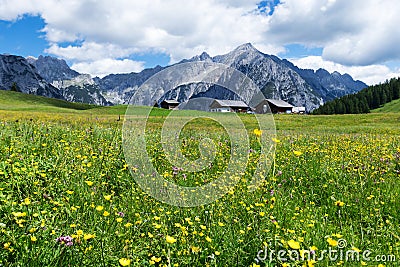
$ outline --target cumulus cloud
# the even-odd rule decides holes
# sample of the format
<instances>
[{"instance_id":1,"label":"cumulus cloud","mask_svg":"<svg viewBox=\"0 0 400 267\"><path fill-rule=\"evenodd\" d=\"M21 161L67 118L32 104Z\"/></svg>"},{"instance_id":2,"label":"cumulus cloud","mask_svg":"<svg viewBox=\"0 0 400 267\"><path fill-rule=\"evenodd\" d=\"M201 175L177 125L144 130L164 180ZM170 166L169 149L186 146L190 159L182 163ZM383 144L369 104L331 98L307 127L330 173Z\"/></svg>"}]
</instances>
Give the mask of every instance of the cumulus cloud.
<instances>
[{"instance_id":1,"label":"cumulus cloud","mask_svg":"<svg viewBox=\"0 0 400 267\"><path fill-rule=\"evenodd\" d=\"M400 59L400 27L400 17L398 13L400 9L400 2L396 0L383 0L378 2L374 0L306 0L302 1L292 0L287 0L276 8L269 25L270 29L268 33L273 35L274 41L278 43L298 43L306 45L323 47L323 57L328 60L347 65L367 65L381 63L395 58Z\"/></svg>"},{"instance_id":2,"label":"cumulus cloud","mask_svg":"<svg viewBox=\"0 0 400 267\"><path fill-rule=\"evenodd\" d=\"M140 62L129 60L130 59L117 60L109 58L105 58L107 59L103 59L87 62L82 62L76 63L71 66L72 69L77 71L80 73L89 73L93 76L96 76L101 78L111 73L123 73L138 72L144 69L144 62Z\"/></svg>"},{"instance_id":3,"label":"cumulus cloud","mask_svg":"<svg viewBox=\"0 0 400 267\"><path fill-rule=\"evenodd\" d=\"M275 54L282 52L285 45L292 44L299 44L309 47L322 47L324 62L334 62L344 66L382 65L389 60L400 59L400 18L397 14L400 9L400 2L396 0L302 0L285 0L276 6L272 15L268 15L269 6L277 0L264 0L266 13L256 9L260 1L248 0L206 0L202 1L164 0L145 1L141 0L107 0L102 1L90 0L0 0L0 19L15 20L25 14L40 15L45 21L46 25L43 30L49 45L47 52L66 59L83 68L91 66L105 58L120 61L137 53L163 53L168 55L173 63L206 51L212 55L227 53L240 44L251 42L264 53ZM113 72L118 70L106 69Z\"/></svg>"},{"instance_id":4,"label":"cumulus cloud","mask_svg":"<svg viewBox=\"0 0 400 267\"><path fill-rule=\"evenodd\" d=\"M290 59L291 62L297 66L304 69L311 69L316 70L320 68L323 68L331 72L337 71L343 74L345 73L349 74L356 80L360 80L364 82L369 85L377 84L391 78L396 77L400 77L400 69L392 70L387 66L380 64L371 65L365 66L347 66L337 63L331 61L325 60L320 56L309 56L301 58L297 59Z\"/></svg>"}]
</instances>

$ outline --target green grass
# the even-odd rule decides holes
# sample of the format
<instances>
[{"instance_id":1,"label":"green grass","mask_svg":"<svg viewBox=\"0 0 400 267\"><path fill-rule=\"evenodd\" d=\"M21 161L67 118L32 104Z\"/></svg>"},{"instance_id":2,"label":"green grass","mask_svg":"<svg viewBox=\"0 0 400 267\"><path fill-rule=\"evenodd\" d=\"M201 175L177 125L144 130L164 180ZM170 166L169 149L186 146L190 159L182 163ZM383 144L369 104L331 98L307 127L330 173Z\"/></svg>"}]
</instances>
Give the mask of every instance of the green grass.
<instances>
[{"instance_id":1,"label":"green grass","mask_svg":"<svg viewBox=\"0 0 400 267\"><path fill-rule=\"evenodd\" d=\"M118 105L109 107L80 103L75 103L57 99L16 92L0 90L0 110L13 111L39 112L56 113L85 113L97 115L124 115L127 107L127 105Z\"/></svg>"},{"instance_id":2,"label":"green grass","mask_svg":"<svg viewBox=\"0 0 400 267\"><path fill-rule=\"evenodd\" d=\"M78 103L73 103L61 100L33 95L16 92L0 90L0 109L5 110L21 110L32 111L36 110L47 111L54 111L65 112L68 110L85 110L90 109L95 107L95 105L91 105Z\"/></svg>"},{"instance_id":3,"label":"green grass","mask_svg":"<svg viewBox=\"0 0 400 267\"><path fill-rule=\"evenodd\" d=\"M371 111L371 112L384 113L388 113L392 112L393 113L399 113L400 111L400 99L396 99L398 100L394 100L386 104L382 107Z\"/></svg>"},{"instance_id":4,"label":"green grass","mask_svg":"<svg viewBox=\"0 0 400 267\"><path fill-rule=\"evenodd\" d=\"M318 116L278 115L274 117L277 130L276 151L272 168L260 171L266 180L253 193L248 190L249 181L253 178L260 154L260 138L252 132L256 125L253 115L244 114L239 116L247 127L249 136L249 162L243 169L228 176L239 181L237 186L217 201L197 207L184 208L167 205L155 200L139 187L134 177L152 180L156 174L140 166L146 160L145 153L139 155L140 160L135 165L126 162L122 145L122 124L126 106L96 107L85 110L55 108L34 112L33 104L28 111L7 109L0 112L0 266L117 266L129 262L131 266L254 266L284 266L285 262L275 256L272 261L256 259L267 243L269 250L315 251L319 258L324 250L338 250L336 241L343 239L347 241L347 249L356 248L362 251L371 251L371 259L377 255L395 255L397 262L386 262L383 266L398 266L400 257L400 139L400 113L379 113L356 115ZM212 149L212 142L201 143L205 137L213 139L215 147L215 159L196 172L182 170L166 159L164 148L175 142L160 143L161 126L169 114L173 125L181 119L210 114L201 112L179 111L172 113L166 110L153 109L146 133L146 150L156 171L168 180L185 186L195 186L213 181L226 172L232 146L227 132L214 121L199 118L185 126L179 136L182 154L193 161L202 157L199 144L208 149ZM330 262L326 256L314 266L362 266L361 260L368 266L378 266L379 263L362 259L348 262L337 259ZM131 116L142 120L150 109L136 106ZM296 260L288 262L290 266L313 266L312 262ZM73 237L71 246L55 240L61 236ZM219 121L231 120L230 114L214 114ZM139 153L139 144L134 142L131 151Z\"/></svg>"}]
</instances>

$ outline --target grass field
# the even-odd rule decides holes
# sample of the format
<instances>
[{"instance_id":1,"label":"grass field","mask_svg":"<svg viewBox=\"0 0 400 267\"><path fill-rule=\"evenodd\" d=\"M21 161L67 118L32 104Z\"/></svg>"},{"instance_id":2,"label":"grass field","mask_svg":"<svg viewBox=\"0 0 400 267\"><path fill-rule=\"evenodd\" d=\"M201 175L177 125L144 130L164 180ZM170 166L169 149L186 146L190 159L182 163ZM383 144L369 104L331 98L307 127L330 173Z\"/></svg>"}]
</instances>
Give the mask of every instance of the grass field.
<instances>
[{"instance_id":1,"label":"grass field","mask_svg":"<svg viewBox=\"0 0 400 267\"><path fill-rule=\"evenodd\" d=\"M399 266L400 262L400 186L400 113L377 113L361 115L314 116L275 115L277 133L275 160L270 170L264 173L265 179L261 187L251 193L247 188L259 159L259 137L254 131L256 124L253 117L245 114L240 116L247 127L250 141L248 166L234 177L239 181L236 187L220 199L210 204L192 208L182 208L161 203L147 194L138 186L129 170L139 177L145 171L126 164L121 141L124 106L111 107L69 108L45 102L40 104L43 109L35 109L36 102L26 111L22 99L19 108L9 100L0 103L0 259L0 266L338 266ZM175 168L166 159L160 141L160 128L169 112L157 109L152 114L147 148L157 172L173 182L195 185L208 183L226 171L231 149L227 132L216 123L205 120L198 120L186 126L180 136L183 141L182 152L187 158L194 160L200 157L198 145L204 137L212 138L217 148L214 163L201 172L194 173ZM192 116L199 113L184 111L175 116ZM359 258L345 258L348 251L359 254ZM138 119L146 114L146 109L137 108ZM329 250L335 257L328 257ZM279 250L287 253L278 255Z\"/></svg>"},{"instance_id":2,"label":"grass field","mask_svg":"<svg viewBox=\"0 0 400 267\"><path fill-rule=\"evenodd\" d=\"M376 112L385 113L389 112L396 113L400 112L400 99L399 99L392 101L386 104L382 107L374 110L371 112Z\"/></svg>"}]
</instances>

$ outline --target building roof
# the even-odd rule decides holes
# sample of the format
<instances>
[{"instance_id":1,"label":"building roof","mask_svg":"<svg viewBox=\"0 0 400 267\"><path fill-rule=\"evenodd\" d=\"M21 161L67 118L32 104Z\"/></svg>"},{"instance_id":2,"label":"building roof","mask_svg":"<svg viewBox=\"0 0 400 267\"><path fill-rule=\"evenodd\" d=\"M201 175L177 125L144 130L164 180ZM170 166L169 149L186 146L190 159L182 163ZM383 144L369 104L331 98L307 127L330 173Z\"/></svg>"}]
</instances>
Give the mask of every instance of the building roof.
<instances>
[{"instance_id":1,"label":"building roof","mask_svg":"<svg viewBox=\"0 0 400 267\"><path fill-rule=\"evenodd\" d=\"M277 107L286 108L293 108L293 105L290 104L282 100L270 99L266 99L267 101Z\"/></svg>"},{"instance_id":2,"label":"building roof","mask_svg":"<svg viewBox=\"0 0 400 267\"><path fill-rule=\"evenodd\" d=\"M242 101L230 100L213 100L216 102L222 107L235 107L248 108L248 105Z\"/></svg>"},{"instance_id":3,"label":"building roof","mask_svg":"<svg viewBox=\"0 0 400 267\"><path fill-rule=\"evenodd\" d=\"M164 100L161 102L164 102L168 104L179 104L181 103L175 100Z\"/></svg>"}]
</instances>

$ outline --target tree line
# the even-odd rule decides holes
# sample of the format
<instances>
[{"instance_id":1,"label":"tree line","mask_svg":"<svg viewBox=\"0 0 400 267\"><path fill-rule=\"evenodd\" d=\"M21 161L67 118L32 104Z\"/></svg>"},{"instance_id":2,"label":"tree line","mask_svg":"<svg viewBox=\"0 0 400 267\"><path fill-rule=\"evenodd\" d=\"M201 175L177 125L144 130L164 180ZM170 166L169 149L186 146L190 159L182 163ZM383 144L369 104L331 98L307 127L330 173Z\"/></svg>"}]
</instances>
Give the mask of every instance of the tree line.
<instances>
[{"instance_id":1,"label":"tree line","mask_svg":"<svg viewBox=\"0 0 400 267\"><path fill-rule=\"evenodd\" d=\"M317 115L324 114L328 115L333 114L350 114L369 113L370 110L378 108L387 103L400 98L400 78L393 78L377 85L370 86L354 94L347 95L333 100L326 103L313 111L312 113Z\"/></svg>"}]
</instances>

